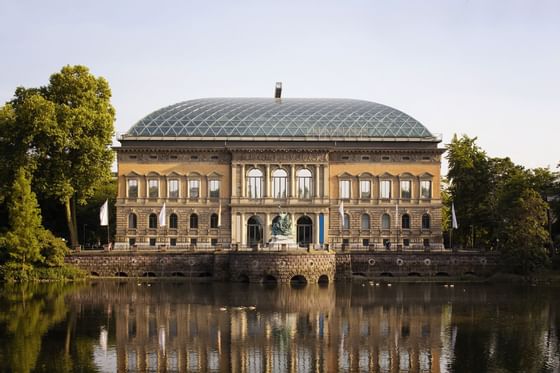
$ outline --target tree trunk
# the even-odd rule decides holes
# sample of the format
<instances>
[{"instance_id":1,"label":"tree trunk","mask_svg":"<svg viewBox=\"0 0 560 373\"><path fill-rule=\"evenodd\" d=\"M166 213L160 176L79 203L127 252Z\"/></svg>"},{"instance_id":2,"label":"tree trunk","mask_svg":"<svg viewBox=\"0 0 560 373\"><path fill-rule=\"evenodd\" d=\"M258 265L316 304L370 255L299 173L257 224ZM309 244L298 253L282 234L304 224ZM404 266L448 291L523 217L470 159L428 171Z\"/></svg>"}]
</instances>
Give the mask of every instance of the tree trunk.
<instances>
[{"instance_id":1,"label":"tree trunk","mask_svg":"<svg viewBox=\"0 0 560 373\"><path fill-rule=\"evenodd\" d=\"M66 218L69 234L70 244L71 248L76 249L79 245L79 244L77 236L77 230L75 229L74 220L73 215L72 217L71 198L67 197L64 204L65 206L65 212Z\"/></svg>"}]
</instances>

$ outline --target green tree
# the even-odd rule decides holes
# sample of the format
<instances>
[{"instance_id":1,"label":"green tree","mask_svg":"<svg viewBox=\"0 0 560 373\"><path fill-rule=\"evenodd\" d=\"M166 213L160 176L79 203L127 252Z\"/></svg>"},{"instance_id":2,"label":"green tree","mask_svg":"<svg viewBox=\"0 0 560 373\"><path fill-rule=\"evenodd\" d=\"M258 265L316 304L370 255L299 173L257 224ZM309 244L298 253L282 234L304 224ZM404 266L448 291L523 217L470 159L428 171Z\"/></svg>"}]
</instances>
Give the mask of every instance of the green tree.
<instances>
[{"instance_id":1,"label":"green tree","mask_svg":"<svg viewBox=\"0 0 560 373\"><path fill-rule=\"evenodd\" d=\"M36 186L40 192L49 198L54 198L63 205L72 247L78 246L76 204L84 204L94 191L110 180L110 170L113 159L113 153L110 146L114 130L114 121L115 113L110 101L111 93L108 83L104 78L93 76L85 66L64 66L60 72L52 75L48 86L37 89L18 88L15 93L15 97L2 111L0 118L2 145L1 155L16 165L25 165L27 169L33 170ZM9 170L4 170L9 178Z\"/></svg>"},{"instance_id":2,"label":"green tree","mask_svg":"<svg viewBox=\"0 0 560 373\"><path fill-rule=\"evenodd\" d=\"M21 167L17 173L10 196L10 201L8 207L9 212L10 230L4 236L0 238L0 247L4 248L10 260L17 262L25 269L30 264L40 261L44 259L41 253L41 245L37 233L42 229L40 212L35 194L31 190L29 174Z\"/></svg>"},{"instance_id":3,"label":"green tree","mask_svg":"<svg viewBox=\"0 0 560 373\"><path fill-rule=\"evenodd\" d=\"M490 243L490 231L493 225L491 201L492 181L490 163L486 154L476 143L476 138L471 138L465 135L459 138L455 135L447 146L447 157L449 164L448 178L449 182L448 192L451 197L449 202L454 201L459 228L454 233L454 241L461 245L471 247L476 245L481 246Z\"/></svg>"}]
</instances>

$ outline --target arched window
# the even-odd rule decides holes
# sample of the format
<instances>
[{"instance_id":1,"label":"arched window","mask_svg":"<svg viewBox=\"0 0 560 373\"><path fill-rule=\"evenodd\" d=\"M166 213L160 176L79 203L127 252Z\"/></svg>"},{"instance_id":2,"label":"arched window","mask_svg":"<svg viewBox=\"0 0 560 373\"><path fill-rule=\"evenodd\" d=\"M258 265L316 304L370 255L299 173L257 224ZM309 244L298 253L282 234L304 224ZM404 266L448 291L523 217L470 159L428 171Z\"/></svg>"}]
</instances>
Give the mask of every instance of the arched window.
<instances>
[{"instance_id":1,"label":"arched window","mask_svg":"<svg viewBox=\"0 0 560 373\"><path fill-rule=\"evenodd\" d=\"M306 169L301 169L296 172L297 179L298 198L302 199L308 199L312 197L312 174L310 170Z\"/></svg>"},{"instance_id":2,"label":"arched window","mask_svg":"<svg viewBox=\"0 0 560 373\"><path fill-rule=\"evenodd\" d=\"M178 218L176 214L174 213L172 213L169 217L169 228L173 229L177 229L178 227Z\"/></svg>"},{"instance_id":3,"label":"arched window","mask_svg":"<svg viewBox=\"0 0 560 373\"><path fill-rule=\"evenodd\" d=\"M254 199L258 198L262 198L263 182L263 174L260 169L254 168L249 171L247 175L247 187L248 197Z\"/></svg>"},{"instance_id":4,"label":"arched window","mask_svg":"<svg viewBox=\"0 0 560 373\"><path fill-rule=\"evenodd\" d=\"M402 225L401 223L402 229L410 229L410 216L407 214L403 214L402 217Z\"/></svg>"},{"instance_id":5,"label":"arched window","mask_svg":"<svg viewBox=\"0 0 560 373\"><path fill-rule=\"evenodd\" d=\"M128 228L131 229L136 229L137 227L137 218L136 214L132 213L130 213L128 217Z\"/></svg>"},{"instance_id":6,"label":"arched window","mask_svg":"<svg viewBox=\"0 0 560 373\"><path fill-rule=\"evenodd\" d=\"M273 198L282 199L287 198L287 179L288 173L283 169L275 169L272 174L272 190Z\"/></svg>"},{"instance_id":7,"label":"arched window","mask_svg":"<svg viewBox=\"0 0 560 373\"><path fill-rule=\"evenodd\" d=\"M218 215L216 213L212 213L210 217L210 228L218 228Z\"/></svg>"},{"instance_id":8,"label":"arched window","mask_svg":"<svg viewBox=\"0 0 560 373\"><path fill-rule=\"evenodd\" d=\"M154 229L157 228L157 224L158 218L156 214L155 213L151 213L149 216L149 227L150 229Z\"/></svg>"},{"instance_id":9,"label":"arched window","mask_svg":"<svg viewBox=\"0 0 560 373\"><path fill-rule=\"evenodd\" d=\"M348 214L344 214L343 227L341 228L346 229L350 229L350 218Z\"/></svg>"},{"instance_id":10,"label":"arched window","mask_svg":"<svg viewBox=\"0 0 560 373\"><path fill-rule=\"evenodd\" d=\"M198 227L198 215L193 213L193 214L190 215L190 220L189 218L190 224L190 229L197 229Z\"/></svg>"},{"instance_id":11,"label":"arched window","mask_svg":"<svg viewBox=\"0 0 560 373\"><path fill-rule=\"evenodd\" d=\"M382 215L381 224L381 228L384 229L390 229L390 219L391 221L389 214L386 214L386 213Z\"/></svg>"},{"instance_id":12,"label":"arched window","mask_svg":"<svg viewBox=\"0 0 560 373\"><path fill-rule=\"evenodd\" d=\"M368 214L363 214L361 218L361 228L364 229L370 229L370 218Z\"/></svg>"},{"instance_id":13,"label":"arched window","mask_svg":"<svg viewBox=\"0 0 560 373\"><path fill-rule=\"evenodd\" d=\"M422 229L430 229L430 215L426 213L422 215Z\"/></svg>"}]
</instances>

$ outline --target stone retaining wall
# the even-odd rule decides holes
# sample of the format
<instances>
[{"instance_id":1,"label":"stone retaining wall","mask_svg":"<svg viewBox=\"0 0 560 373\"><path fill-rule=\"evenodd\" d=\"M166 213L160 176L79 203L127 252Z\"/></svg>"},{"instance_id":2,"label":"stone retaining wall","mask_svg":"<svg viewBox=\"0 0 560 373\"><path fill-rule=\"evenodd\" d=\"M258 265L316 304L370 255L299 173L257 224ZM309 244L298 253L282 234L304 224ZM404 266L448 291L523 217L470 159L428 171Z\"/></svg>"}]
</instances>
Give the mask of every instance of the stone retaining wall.
<instances>
[{"instance_id":1,"label":"stone retaining wall","mask_svg":"<svg viewBox=\"0 0 560 373\"><path fill-rule=\"evenodd\" d=\"M326 282L348 279L354 276L374 277L381 276L459 276L471 274L482 276L490 275L497 270L499 257L496 253L429 253L393 252L387 253L373 252L331 252L327 251L297 252L232 252L226 251L204 252L109 252L77 252L66 257L66 261L79 267L94 276L111 277L115 276L130 277L179 277L202 278L206 277L224 281L267 282L265 281L289 282L296 277L309 283Z\"/></svg>"}]
</instances>

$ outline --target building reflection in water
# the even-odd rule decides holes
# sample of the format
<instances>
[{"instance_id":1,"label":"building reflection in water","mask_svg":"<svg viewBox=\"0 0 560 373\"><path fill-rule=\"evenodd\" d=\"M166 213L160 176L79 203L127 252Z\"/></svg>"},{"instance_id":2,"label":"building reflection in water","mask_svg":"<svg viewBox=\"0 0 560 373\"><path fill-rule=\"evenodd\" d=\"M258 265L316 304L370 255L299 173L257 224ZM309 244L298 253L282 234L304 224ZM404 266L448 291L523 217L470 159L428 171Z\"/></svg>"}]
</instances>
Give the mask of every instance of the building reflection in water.
<instances>
[{"instance_id":1,"label":"building reflection in water","mask_svg":"<svg viewBox=\"0 0 560 373\"><path fill-rule=\"evenodd\" d=\"M462 309L459 316L454 315L455 302L451 292L441 290L441 286L395 287L374 286L358 287L354 286L321 288L312 286L302 289L281 288L253 290L249 287L180 284L171 291L161 291L155 283L148 289L145 284L123 283L117 292L104 290L106 282L76 296L82 308L89 301L92 307L105 304L106 319L111 321L99 328L99 349L105 351L105 356L99 355L95 358L101 370L125 372L292 372L443 372L452 370L458 326L471 307L487 304L486 293L473 294L460 305Z\"/></svg>"}]
</instances>

